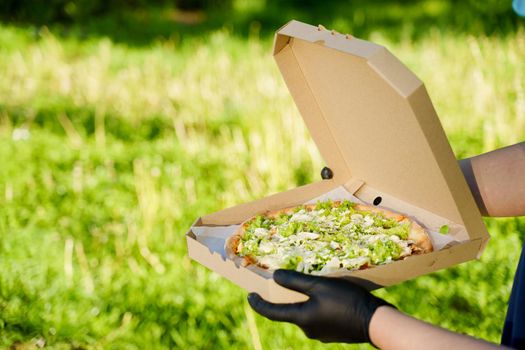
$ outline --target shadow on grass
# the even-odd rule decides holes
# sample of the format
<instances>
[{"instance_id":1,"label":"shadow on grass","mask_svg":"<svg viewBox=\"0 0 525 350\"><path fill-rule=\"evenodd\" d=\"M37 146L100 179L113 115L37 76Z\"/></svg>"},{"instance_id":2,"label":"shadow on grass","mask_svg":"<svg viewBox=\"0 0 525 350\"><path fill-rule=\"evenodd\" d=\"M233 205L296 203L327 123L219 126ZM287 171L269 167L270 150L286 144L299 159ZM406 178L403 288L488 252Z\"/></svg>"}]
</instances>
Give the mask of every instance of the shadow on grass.
<instances>
[{"instance_id":1,"label":"shadow on grass","mask_svg":"<svg viewBox=\"0 0 525 350\"><path fill-rule=\"evenodd\" d=\"M201 11L183 11L170 7L145 8L111 13L89 18L72 24L54 23L48 25L54 32L64 36L82 39L97 37L107 37L116 42L134 46L147 45L156 40L173 40L179 43L187 39L198 37L222 28L227 28L232 34L244 38L255 35L265 38L271 37L275 30L291 19L295 19L314 24L319 24L366 39L372 32L380 32L395 41L406 38L416 41L432 31L441 31L462 34L504 36L517 30L525 21L516 16L507 2L486 2L449 0L445 1L419 0L415 1L392 1L380 0L372 2L363 0L322 2L311 0L297 1L260 0L241 3L245 5L233 6L228 9ZM19 23L18 26L38 25L34 23Z\"/></svg>"}]
</instances>

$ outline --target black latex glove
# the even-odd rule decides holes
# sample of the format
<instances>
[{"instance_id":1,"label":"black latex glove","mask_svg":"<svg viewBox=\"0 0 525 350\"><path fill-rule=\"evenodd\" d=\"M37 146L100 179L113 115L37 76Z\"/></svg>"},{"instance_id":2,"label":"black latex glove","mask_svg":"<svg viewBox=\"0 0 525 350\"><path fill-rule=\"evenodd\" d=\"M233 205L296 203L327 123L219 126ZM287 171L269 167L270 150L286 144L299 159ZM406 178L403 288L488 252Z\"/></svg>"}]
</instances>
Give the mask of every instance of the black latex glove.
<instances>
[{"instance_id":1,"label":"black latex glove","mask_svg":"<svg viewBox=\"0 0 525 350\"><path fill-rule=\"evenodd\" d=\"M280 285L307 295L310 299L304 302L288 304L276 304L270 303L261 298L258 294L252 293L248 295L248 300L252 308L260 314L272 320L277 321L291 322L299 326L309 338L317 339L323 342L338 342L355 343L370 342L369 333L369 326L372 316L377 308L384 305L392 306L383 300L376 297L361 287L345 279L323 277L308 275L289 270L276 270L273 276L275 281Z\"/></svg>"}]
</instances>

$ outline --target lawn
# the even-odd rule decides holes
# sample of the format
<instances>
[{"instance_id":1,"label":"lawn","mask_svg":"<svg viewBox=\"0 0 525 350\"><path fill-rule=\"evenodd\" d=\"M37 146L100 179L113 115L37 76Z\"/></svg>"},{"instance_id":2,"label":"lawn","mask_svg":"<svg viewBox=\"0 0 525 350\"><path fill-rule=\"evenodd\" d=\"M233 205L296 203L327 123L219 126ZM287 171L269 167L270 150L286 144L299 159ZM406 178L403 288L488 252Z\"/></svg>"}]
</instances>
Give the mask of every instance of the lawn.
<instances>
[{"instance_id":1,"label":"lawn","mask_svg":"<svg viewBox=\"0 0 525 350\"><path fill-rule=\"evenodd\" d=\"M157 35L152 25L149 38L124 34L114 25L114 36L107 33L110 17L90 27L36 26L0 23L0 247L0 348L31 349L44 346L55 349L132 349L191 348L260 349L347 348L337 344L327 345L307 339L296 326L268 321L252 312L245 299L246 292L186 257L184 234L196 217L319 179L323 163L270 55L273 29L254 21L245 32L230 24L201 27L174 23L171 35ZM386 46L425 82L457 158L466 157L525 140L525 27L521 24L512 30L491 33L445 28L435 23L419 32L405 23L394 31L384 26L360 31L365 38ZM525 229L525 218L485 220L492 238L481 259L374 292L409 314L456 331L498 342ZM356 16L324 23L344 32L351 30ZM430 2L428 13L438 12Z\"/></svg>"}]
</instances>

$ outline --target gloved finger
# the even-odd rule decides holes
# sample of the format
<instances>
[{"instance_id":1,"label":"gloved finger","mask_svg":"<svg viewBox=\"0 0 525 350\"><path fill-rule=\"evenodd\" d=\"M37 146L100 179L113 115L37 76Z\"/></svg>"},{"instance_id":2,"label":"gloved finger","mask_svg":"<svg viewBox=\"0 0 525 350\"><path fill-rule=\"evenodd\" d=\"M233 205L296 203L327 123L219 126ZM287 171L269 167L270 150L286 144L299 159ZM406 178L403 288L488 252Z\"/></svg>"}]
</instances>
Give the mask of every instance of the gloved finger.
<instances>
[{"instance_id":1,"label":"gloved finger","mask_svg":"<svg viewBox=\"0 0 525 350\"><path fill-rule=\"evenodd\" d=\"M258 313L266 317L271 320L276 321L280 321L296 323L295 321L300 317L300 310L302 303L282 304L276 304L268 302L261 298L258 294L254 293L250 293L248 296L248 301L251 307Z\"/></svg>"},{"instance_id":2,"label":"gloved finger","mask_svg":"<svg viewBox=\"0 0 525 350\"><path fill-rule=\"evenodd\" d=\"M304 274L291 270L278 269L274 272L273 277L276 283L286 288L300 292L308 295L308 293L313 286L319 281L320 277L313 276Z\"/></svg>"}]
</instances>

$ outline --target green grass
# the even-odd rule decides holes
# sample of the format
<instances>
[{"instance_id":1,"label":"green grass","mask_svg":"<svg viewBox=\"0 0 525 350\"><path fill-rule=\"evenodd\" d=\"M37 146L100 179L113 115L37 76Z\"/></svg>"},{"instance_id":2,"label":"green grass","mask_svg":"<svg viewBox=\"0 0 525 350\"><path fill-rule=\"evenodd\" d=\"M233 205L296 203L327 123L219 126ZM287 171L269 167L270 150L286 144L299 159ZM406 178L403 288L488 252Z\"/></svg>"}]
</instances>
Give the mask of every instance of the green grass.
<instances>
[{"instance_id":1,"label":"green grass","mask_svg":"<svg viewBox=\"0 0 525 350\"><path fill-rule=\"evenodd\" d=\"M328 346L307 339L297 327L268 321L254 314L247 306L244 291L188 258L183 235L197 216L317 180L323 163L270 56L271 40L268 36L239 36L224 28L209 30L199 37L159 39L141 47L94 35L82 41L73 36L61 36L44 28L35 34L34 30L1 24L0 30L0 160L0 347L33 348L44 343L54 349L258 348L257 338L264 349L344 348L337 344ZM416 42L405 36L394 40L384 31L371 31L369 39L385 45L425 81L457 157L470 156L525 139L525 81L524 70L525 31L521 29L503 36L477 36L436 30L425 32ZM492 239L481 259L376 292L413 316L461 332L498 342L525 226L524 218L486 220Z\"/></svg>"}]
</instances>

